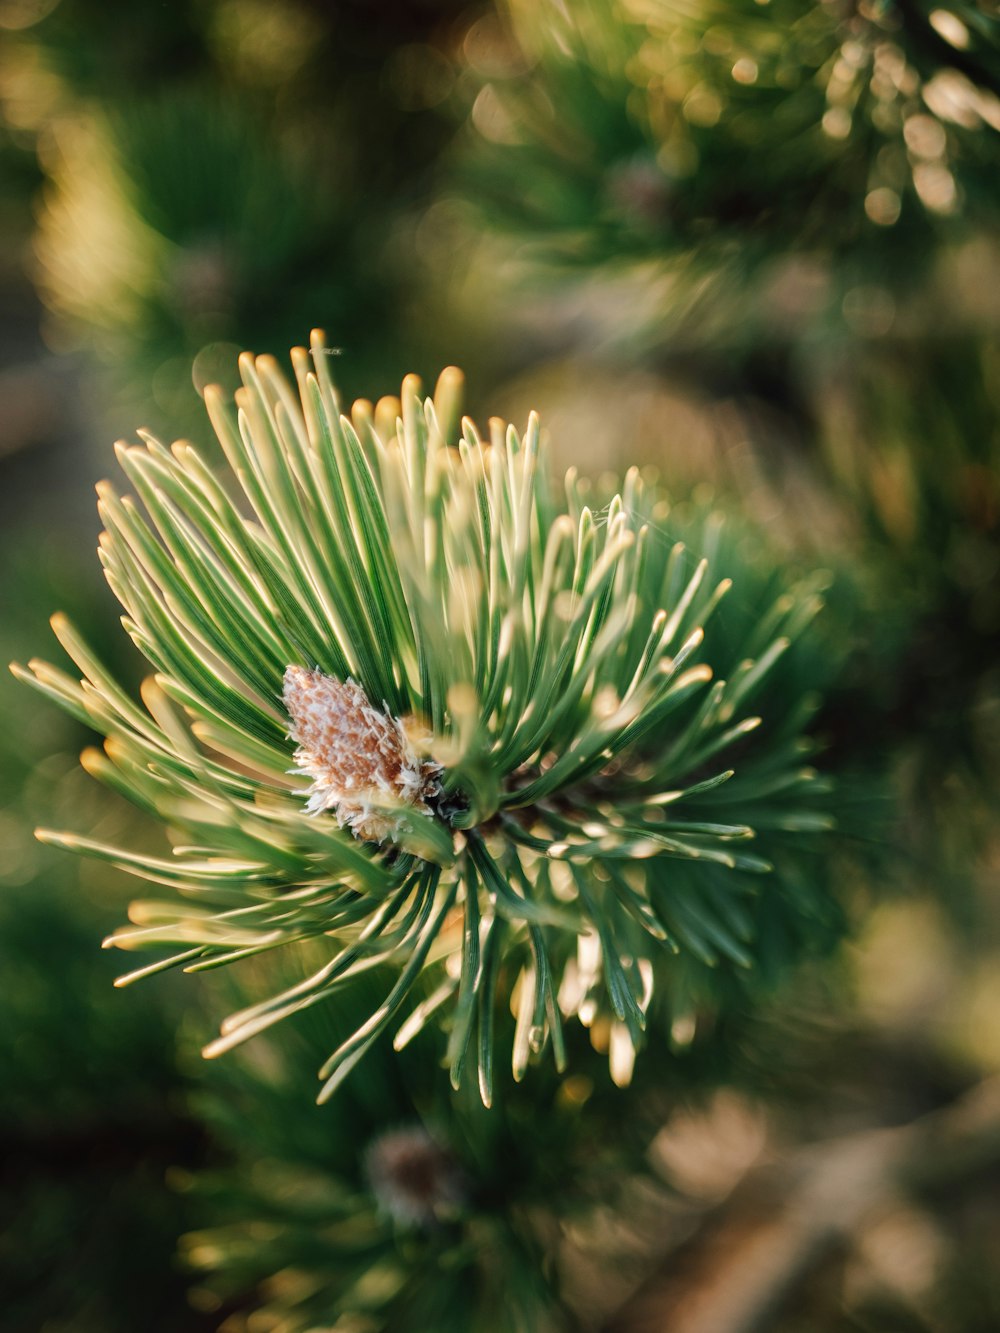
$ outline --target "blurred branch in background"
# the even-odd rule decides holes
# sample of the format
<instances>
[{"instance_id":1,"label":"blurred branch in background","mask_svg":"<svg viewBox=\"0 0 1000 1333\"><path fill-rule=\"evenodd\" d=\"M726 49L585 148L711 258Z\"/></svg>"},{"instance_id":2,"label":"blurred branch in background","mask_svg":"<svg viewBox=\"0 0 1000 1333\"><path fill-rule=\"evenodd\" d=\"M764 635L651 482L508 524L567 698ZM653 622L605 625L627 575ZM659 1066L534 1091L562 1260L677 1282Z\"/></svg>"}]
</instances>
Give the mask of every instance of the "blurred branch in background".
<instances>
[{"instance_id":1,"label":"blurred branch in background","mask_svg":"<svg viewBox=\"0 0 1000 1333\"><path fill-rule=\"evenodd\" d=\"M281 353L321 314L354 392L364 393L413 369L431 371L456 355L433 339L441 324L433 286L425 282L413 243L415 221L430 196L439 158L453 131L447 107L460 73L453 60L454 28L463 7L449 0L423 4L327 5L299 0L214 0L206 5L109 6L68 0L62 4L8 6L13 33L0 74L0 96L19 142L34 145L48 182L39 215L36 251L40 286L57 319L47 327L60 346L85 346L107 365L117 397L114 426L124 432L141 425L199 428L201 412L191 385L231 380L234 348ZM447 340L463 339L467 352L470 331L447 330Z\"/></svg>"},{"instance_id":2,"label":"blurred branch in background","mask_svg":"<svg viewBox=\"0 0 1000 1333\"><path fill-rule=\"evenodd\" d=\"M879 1230L892 1246L892 1228L898 1231L896 1264L890 1254L877 1277L896 1282L907 1305L916 1297L917 1319L930 1317L924 1327L948 1327L957 1311L933 1311L934 1299L928 1301L929 1275L919 1273L920 1260L939 1247L933 1208L942 1189L954 1191L984 1173L995 1174L1000 1161L1000 1080L994 1077L975 1086L951 1105L904 1126L866 1131L787 1154L777 1166L772 1162L751 1172L727 1201L670 1260L663 1275L651 1280L608 1327L621 1333L664 1328L664 1319L675 1333L755 1333L782 1328L797 1290L838 1250L856 1248L878 1260Z\"/></svg>"},{"instance_id":3,"label":"blurred branch in background","mask_svg":"<svg viewBox=\"0 0 1000 1333\"><path fill-rule=\"evenodd\" d=\"M1000 46L995 25L975 0L944 10L922 5L769 2L751 7L714 0L682 5L666 0L586 0L571 8L509 0L503 20L487 15L471 31L465 48L482 84L471 114L467 163L470 192L491 222L520 241L538 279L549 261L582 274L636 270L662 301L646 324L621 321L615 332L634 344L638 336L682 347L738 349L756 337L772 343L859 329L863 312L842 308L846 293L867 280L896 294L912 292L937 262L940 248L987 232L997 217L993 135L1000 131ZM533 190L516 189L518 178L538 184Z\"/></svg>"}]
</instances>

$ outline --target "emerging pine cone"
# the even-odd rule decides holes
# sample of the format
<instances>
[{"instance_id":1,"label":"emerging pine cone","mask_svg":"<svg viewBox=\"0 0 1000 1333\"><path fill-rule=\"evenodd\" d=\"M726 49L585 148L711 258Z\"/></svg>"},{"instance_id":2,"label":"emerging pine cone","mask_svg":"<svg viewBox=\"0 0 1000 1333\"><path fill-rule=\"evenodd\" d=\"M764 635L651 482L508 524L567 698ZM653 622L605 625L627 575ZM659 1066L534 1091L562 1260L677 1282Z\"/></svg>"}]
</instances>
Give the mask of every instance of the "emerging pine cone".
<instances>
[{"instance_id":1,"label":"emerging pine cone","mask_svg":"<svg viewBox=\"0 0 1000 1333\"><path fill-rule=\"evenodd\" d=\"M373 707L362 689L350 678L343 683L319 671L289 665L284 676L283 699L293 724L289 736L300 745L295 753L296 771L314 779L306 809L311 814L333 809L340 825L350 827L359 838L378 843L391 840L399 828L399 806L407 806L429 816L432 811L426 800L440 794L439 765L418 759L401 721Z\"/></svg>"},{"instance_id":2,"label":"emerging pine cone","mask_svg":"<svg viewBox=\"0 0 1000 1333\"><path fill-rule=\"evenodd\" d=\"M512 1072L519 1079L546 1048L565 1066L564 1020L576 1017L609 1054L612 1078L627 1082L649 1021L677 1033L707 999L744 993L755 974L836 933L825 873L826 785L809 764L806 728L830 654L805 633L820 603L812 581L789 587L775 561L750 561L746 530L710 511L671 506L655 485L631 468L618 495L595 493L571 472L562 492L548 485L537 418L521 436L494 420L485 442L467 419L458 438L458 371L444 372L432 401L409 376L400 397L342 415L320 339L294 353L298 398L271 358L244 357L235 415L215 389L204 395L230 470L223 478L189 445L120 448L119 457L142 504L100 485L101 558L131 635L156 672L134 702L61 617L52 623L85 680L37 662L23 675L108 739L82 758L88 770L165 822L174 843L170 856L138 854L67 833L44 836L177 890L173 902L138 902L108 944L131 950L174 950L121 979L123 983L176 964L198 971L310 939L328 955L311 975L231 1017L205 1054L216 1055L330 995L379 963L397 974L385 1001L325 1063L321 1097L328 1097L409 1000L413 1008L394 1036L397 1047L444 1014L452 1084L473 1063L484 1102L492 1097L494 1017L513 1004Z\"/></svg>"}]
</instances>

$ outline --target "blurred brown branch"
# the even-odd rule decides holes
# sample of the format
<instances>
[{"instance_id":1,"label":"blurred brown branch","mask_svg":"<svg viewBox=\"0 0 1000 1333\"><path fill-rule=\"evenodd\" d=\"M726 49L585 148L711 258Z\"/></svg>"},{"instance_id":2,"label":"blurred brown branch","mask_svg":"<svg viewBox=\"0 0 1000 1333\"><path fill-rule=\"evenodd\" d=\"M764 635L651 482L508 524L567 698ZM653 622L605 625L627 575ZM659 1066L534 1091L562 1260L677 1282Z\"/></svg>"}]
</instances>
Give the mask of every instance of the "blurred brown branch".
<instances>
[{"instance_id":1,"label":"blurred brown branch","mask_svg":"<svg viewBox=\"0 0 1000 1333\"><path fill-rule=\"evenodd\" d=\"M608 1333L761 1333L823 1258L838 1246L850 1246L852 1236L863 1223L910 1192L934 1191L962 1180L1000 1160L1000 1076L976 1084L953 1103L903 1126L869 1130L797 1150L777 1163L772 1160L751 1170L725 1203L709 1214L693 1238L668 1258L642 1288L605 1326Z\"/></svg>"}]
</instances>

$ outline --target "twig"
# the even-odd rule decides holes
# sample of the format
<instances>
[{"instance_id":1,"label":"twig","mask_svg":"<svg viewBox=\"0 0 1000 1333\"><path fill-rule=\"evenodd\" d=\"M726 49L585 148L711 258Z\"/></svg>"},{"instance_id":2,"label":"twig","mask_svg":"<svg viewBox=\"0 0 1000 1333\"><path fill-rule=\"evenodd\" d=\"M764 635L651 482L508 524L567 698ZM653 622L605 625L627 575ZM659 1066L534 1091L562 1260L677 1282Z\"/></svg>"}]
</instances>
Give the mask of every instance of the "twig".
<instances>
[{"instance_id":1,"label":"twig","mask_svg":"<svg viewBox=\"0 0 1000 1333\"><path fill-rule=\"evenodd\" d=\"M831 1248L849 1238L867 1216L891 1203L901 1192L931 1190L962 1179L1000 1158L1000 1077L976 1085L951 1105L898 1128L871 1130L797 1151L785 1161L755 1169L686 1246L678 1250L606 1326L606 1333L761 1333L807 1275Z\"/></svg>"}]
</instances>

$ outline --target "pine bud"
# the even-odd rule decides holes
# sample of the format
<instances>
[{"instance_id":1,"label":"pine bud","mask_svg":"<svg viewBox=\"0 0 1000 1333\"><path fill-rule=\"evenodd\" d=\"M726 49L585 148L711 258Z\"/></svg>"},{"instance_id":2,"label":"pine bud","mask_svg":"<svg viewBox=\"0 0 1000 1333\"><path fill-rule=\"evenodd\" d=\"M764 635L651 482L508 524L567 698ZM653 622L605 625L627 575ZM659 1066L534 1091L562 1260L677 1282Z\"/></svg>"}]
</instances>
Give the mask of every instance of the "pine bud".
<instances>
[{"instance_id":1,"label":"pine bud","mask_svg":"<svg viewBox=\"0 0 1000 1333\"><path fill-rule=\"evenodd\" d=\"M291 719L290 738L298 743L293 771L313 778L306 809L311 815L332 809L342 827L349 826L359 838L380 843L392 838L399 826L398 809L405 806L424 814L432 814L426 800L439 792L438 765L418 758L401 721L374 707L361 687L349 677L344 683L319 671L290 665L284 674L284 703Z\"/></svg>"},{"instance_id":2,"label":"pine bud","mask_svg":"<svg viewBox=\"0 0 1000 1333\"><path fill-rule=\"evenodd\" d=\"M466 1184L461 1168L452 1153L436 1141L423 1126L413 1125L387 1131L372 1141L366 1153L365 1165L371 1187L381 1207L403 1226L428 1226L459 1209L465 1200Z\"/></svg>"}]
</instances>

